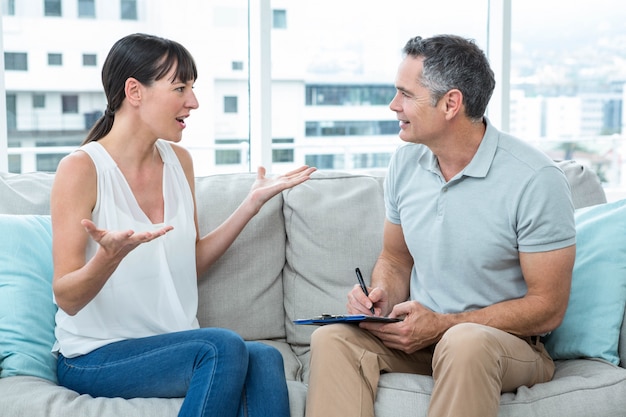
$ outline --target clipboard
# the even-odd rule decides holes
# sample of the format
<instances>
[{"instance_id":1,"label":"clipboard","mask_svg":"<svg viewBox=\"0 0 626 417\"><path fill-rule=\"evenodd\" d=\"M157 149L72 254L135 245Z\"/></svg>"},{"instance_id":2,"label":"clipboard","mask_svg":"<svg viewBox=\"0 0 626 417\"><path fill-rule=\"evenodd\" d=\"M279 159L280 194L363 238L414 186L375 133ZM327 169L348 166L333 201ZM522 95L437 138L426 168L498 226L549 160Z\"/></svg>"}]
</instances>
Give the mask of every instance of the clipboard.
<instances>
[{"instance_id":1,"label":"clipboard","mask_svg":"<svg viewBox=\"0 0 626 417\"><path fill-rule=\"evenodd\" d=\"M324 325L336 323L354 323L367 322L390 323L402 321L402 318L393 318L377 316L361 315L339 315L323 314L323 315L307 319L299 319L292 321L298 325Z\"/></svg>"}]
</instances>

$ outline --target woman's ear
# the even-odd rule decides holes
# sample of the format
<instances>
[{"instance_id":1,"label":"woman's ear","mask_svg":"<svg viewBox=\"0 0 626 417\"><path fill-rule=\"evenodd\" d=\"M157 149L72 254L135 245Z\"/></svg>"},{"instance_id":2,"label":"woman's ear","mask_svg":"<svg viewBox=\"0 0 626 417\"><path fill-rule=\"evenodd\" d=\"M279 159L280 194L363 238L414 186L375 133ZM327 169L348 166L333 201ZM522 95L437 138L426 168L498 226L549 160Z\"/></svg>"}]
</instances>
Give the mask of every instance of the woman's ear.
<instances>
[{"instance_id":1,"label":"woman's ear","mask_svg":"<svg viewBox=\"0 0 626 417\"><path fill-rule=\"evenodd\" d=\"M135 106L139 104L141 100L141 83L134 78L129 76L125 83L125 95L131 105Z\"/></svg>"}]
</instances>

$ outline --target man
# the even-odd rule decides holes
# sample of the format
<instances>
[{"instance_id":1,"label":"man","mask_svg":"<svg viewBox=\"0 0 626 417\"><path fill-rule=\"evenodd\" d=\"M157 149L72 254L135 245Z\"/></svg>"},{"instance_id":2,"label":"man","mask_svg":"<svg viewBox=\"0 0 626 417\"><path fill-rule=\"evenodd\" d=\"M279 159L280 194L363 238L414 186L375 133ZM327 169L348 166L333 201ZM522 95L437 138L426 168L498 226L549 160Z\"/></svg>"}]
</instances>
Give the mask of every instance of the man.
<instances>
[{"instance_id":1,"label":"man","mask_svg":"<svg viewBox=\"0 0 626 417\"><path fill-rule=\"evenodd\" d=\"M538 338L559 326L567 306L575 253L575 226L569 185L564 175L546 155L519 140L496 130L483 115L496 83L485 54L472 41L447 34L426 39L416 37L408 41L396 78L396 95L390 105L400 123L400 138L406 142L393 156L385 183L386 216L382 251L373 271L369 297L357 285L348 295L348 313L369 315L372 305L376 315L404 318L397 324L363 323L358 326L341 324L319 327L312 336L310 385L307 403L307 417L374 417L374 404L380 372L400 372L433 375L434 383L428 416L485 417L498 415L500 393L552 379L555 366Z\"/></svg>"}]
</instances>

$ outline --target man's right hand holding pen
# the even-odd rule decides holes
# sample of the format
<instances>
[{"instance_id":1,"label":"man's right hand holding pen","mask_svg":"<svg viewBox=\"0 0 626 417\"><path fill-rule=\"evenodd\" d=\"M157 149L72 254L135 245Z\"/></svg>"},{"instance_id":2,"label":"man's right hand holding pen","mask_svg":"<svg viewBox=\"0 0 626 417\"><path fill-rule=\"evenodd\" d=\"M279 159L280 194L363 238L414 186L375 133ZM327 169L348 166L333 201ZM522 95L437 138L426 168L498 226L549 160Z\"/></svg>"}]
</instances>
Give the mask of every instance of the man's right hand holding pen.
<instances>
[{"instance_id":1,"label":"man's right hand holding pen","mask_svg":"<svg viewBox=\"0 0 626 417\"><path fill-rule=\"evenodd\" d=\"M387 296L382 288L368 288L366 285L359 268L356 268L355 271L358 282L348 294L347 310L349 314L383 315L384 307L387 303Z\"/></svg>"}]
</instances>

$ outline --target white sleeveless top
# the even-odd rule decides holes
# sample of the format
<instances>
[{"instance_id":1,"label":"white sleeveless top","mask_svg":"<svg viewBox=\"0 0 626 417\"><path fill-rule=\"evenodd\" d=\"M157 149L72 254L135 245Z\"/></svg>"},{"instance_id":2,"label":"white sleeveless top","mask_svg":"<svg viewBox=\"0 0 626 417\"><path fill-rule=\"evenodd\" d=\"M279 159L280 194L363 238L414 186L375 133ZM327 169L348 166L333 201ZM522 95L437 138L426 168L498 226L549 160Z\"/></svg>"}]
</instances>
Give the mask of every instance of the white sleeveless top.
<instances>
[{"instance_id":1,"label":"white sleeveless top","mask_svg":"<svg viewBox=\"0 0 626 417\"><path fill-rule=\"evenodd\" d=\"M106 150L97 142L91 142L79 148L93 159L97 173L97 201L91 217L97 227L109 230L133 230L137 232L155 229L165 225L172 225L175 229L148 243L142 244L128 254L95 298L74 316L70 316L60 309L56 312L56 342L54 350L59 351L66 357L78 356L110 343L117 341L191 329L200 327L196 318L198 302L195 248L196 235L192 194L181 165L170 144L159 139L156 144L164 163L163 172L164 224L153 224L141 209L124 176ZM93 257L98 247L97 243L90 238L86 251L87 260Z\"/></svg>"}]
</instances>

